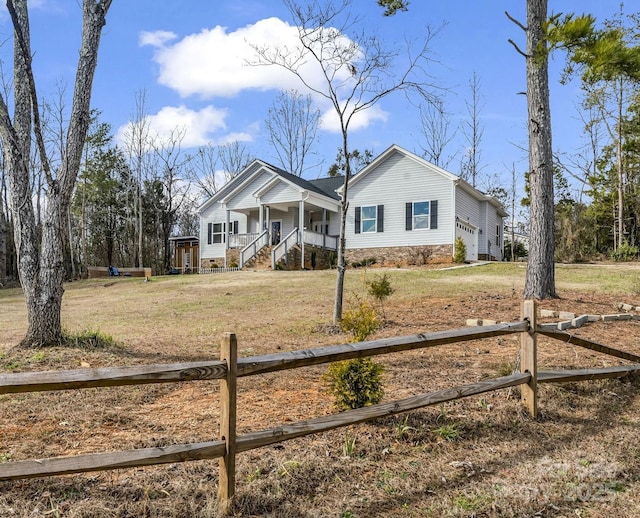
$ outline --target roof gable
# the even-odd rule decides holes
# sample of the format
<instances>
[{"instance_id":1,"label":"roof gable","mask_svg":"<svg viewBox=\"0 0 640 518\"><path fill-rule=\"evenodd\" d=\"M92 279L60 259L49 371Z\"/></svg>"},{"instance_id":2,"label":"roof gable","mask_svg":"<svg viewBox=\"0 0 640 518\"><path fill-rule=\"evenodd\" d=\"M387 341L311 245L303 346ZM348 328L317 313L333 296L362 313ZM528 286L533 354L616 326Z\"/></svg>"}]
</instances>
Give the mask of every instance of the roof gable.
<instances>
[{"instance_id":1,"label":"roof gable","mask_svg":"<svg viewBox=\"0 0 640 518\"><path fill-rule=\"evenodd\" d=\"M256 159L249 164L243 171L226 184L216 193L198 208L199 213L203 212L217 201L224 202L246 187L257 175L265 171L272 174L271 179L264 183L256 192L257 195L265 193L280 182L283 182L298 191L306 191L325 198L327 197L334 201L339 199L338 193L334 193L335 189L330 189L336 182L329 182L309 181L289 173L264 161Z\"/></svg>"}]
</instances>

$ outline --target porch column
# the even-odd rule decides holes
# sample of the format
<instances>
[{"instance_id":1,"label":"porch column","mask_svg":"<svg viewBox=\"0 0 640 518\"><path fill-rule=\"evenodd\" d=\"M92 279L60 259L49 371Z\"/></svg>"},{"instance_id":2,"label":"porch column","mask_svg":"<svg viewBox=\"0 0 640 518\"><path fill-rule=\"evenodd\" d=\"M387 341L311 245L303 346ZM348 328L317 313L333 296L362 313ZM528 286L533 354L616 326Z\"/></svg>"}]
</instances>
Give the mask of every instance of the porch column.
<instances>
[{"instance_id":1,"label":"porch column","mask_svg":"<svg viewBox=\"0 0 640 518\"><path fill-rule=\"evenodd\" d=\"M259 207L259 221L258 234L260 234L264 229L264 206L260 204Z\"/></svg>"},{"instance_id":2,"label":"porch column","mask_svg":"<svg viewBox=\"0 0 640 518\"><path fill-rule=\"evenodd\" d=\"M228 251L230 247L229 245L230 237L231 232L229 227L230 225L230 210L226 208L225 215L225 229L224 233L225 241L225 248L224 267L227 268L227 261Z\"/></svg>"},{"instance_id":3,"label":"porch column","mask_svg":"<svg viewBox=\"0 0 640 518\"><path fill-rule=\"evenodd\" d=\"M321 231L323 242L323 248L326 248L326 209L323 208L322 213L322 222Z\"/></svg>"},{"instance_id":4,"label":"porch column","mask_svg":"<svg viewBox=\"0 0 640 518\"><path fill-rule=\"evenodd\" d=\"M301 245L301 269L304 270L305 266L305 258L304 227L304 210L305 204L304 199L300 201L299 208L299 226L298 224L299 232L299 237Z\"/></svg>"},{"instance_id":5,"label":"porch column","mask_svg":"<svg viewBox=\"0 0 640 518\"><path fill-rule=\"evenodd\" d=\"M268 231L268 245L271 246L272 238L271 232L270 217L270 206L266 205L268 206L265 206L266 212L266 219L265 226L261 231L265 229Z\"/></svg>"}]
</instances>

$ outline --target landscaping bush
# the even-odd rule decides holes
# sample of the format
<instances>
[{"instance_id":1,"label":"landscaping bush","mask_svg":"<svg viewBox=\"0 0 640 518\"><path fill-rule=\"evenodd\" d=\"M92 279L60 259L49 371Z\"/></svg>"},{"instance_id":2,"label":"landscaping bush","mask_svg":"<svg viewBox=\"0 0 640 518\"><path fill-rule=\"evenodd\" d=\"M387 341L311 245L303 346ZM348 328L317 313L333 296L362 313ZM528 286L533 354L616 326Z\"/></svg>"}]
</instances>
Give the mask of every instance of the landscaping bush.
<instances>
[{"instance_id":1,"label":"landscaping bush","mask_svg":"<svg viewBox=\"0 0 640 518\"><path fill-rule=\"evenodd\" d=\"M457 237L454 244L455 250L453 260L456 263L464 263L466 259L466 252L467 254L466 246L463 239L461 237Z\"/></svg>"},{"instance_id":2,"label":"landscaping bush","mask_svg":"<svg viewBox=\"0 0 640 518\"><path fill-rule=\"evenodd\" d=\"M382 375L384 367L370 358L358 358L330 364L325 376L329 393L333 395L336 408L343 410L359 408L379 403L384 395ZM375 308L366 301L358 300L355 308L344 312L340 327L342 331L351 335L353 342L364 341L377 330L380 324Z\"/></svg>"},{"instance_id":3,"label":"landscaping bush","mask_svg":"<svg viewBox=\"0 0 640 518\"><path fill-rule=\"evenodd\" d=\"M325 376L329 385L329 392L334 396L335 406L340 410L354 409L372 405L380 402L384 395L382 376L384 368L381 364L375 362L370 358L359 358L331 364Z\"/></svg>"}]
</instances>

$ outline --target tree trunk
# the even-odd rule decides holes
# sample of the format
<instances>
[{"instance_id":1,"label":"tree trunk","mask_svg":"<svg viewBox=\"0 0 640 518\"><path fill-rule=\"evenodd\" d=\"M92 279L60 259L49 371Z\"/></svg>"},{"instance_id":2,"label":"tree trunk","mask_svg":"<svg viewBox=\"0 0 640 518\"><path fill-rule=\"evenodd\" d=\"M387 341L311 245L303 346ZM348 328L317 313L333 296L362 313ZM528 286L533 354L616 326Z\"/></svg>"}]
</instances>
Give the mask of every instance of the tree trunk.
<instances>
[{"instance_id":1,"label":"tree trunk","mask_svg":"<svg viewBox=\"0 0 640 518\"><path fill-rule=\"evenodd\" d=\"M345 159L345 175L341 200L341 209L340 230L338 242L337 259L337 274L334 307L333 321L334 325L339 325L342 319L344 290L344 282L346 270L346 261L345 257L346 243L346 222L348 209L349 205L348 200L348 185L351 174L350 160L349 156L348 145L347 130L343 128L343 151Z\"/></svg>"},{"instance_id":2,"label":"tree trunk","mask_svg":"<svg viewBox=\"0 0 640 518\"><path fill-rule=\"evenodd\" d=\"M530 201L530 245L524 293L524 298L542 299L556 297L555 287L554 242L554 206L551 122L549 102L548 57L543 26L547 19L547 0L527 0L527 57L526 62L527 76L528 126L529 133Z\"/></svg>"},{"instance_id":3,"label":"tree trunk","mask_svg":"<svg viewBox=\"0 0 640 518\"><path fill-rule=\"evenodd\" d=\"M29 348L60 344L63 339L61 324L61 307L63 292L64 270L65 220L77 175L90 118L89 113L91 91L101 33L111 0L83 0L83 15L82 46L80 50L64 157L55 177L49 167L39 117L37 97L32 68L27 0L9 0L7 4L14 24L14 117L12 122L5 99L0 96L0 131L7 167L19 275L25 296L28 320L27 334L20 344ZM39 232L34 211L30 167L32 122L43 172L47 182L47 200L42 228Z\"/></svg>"},{"instance_id":4,"label":"tree trunk","mask_svg":"<svg viewBox=\"0 0 640 518\"><path fill-rule=\"evenodd\" d=\"M0 289L6 284L7 265L7 238L8 226L4 207L0 201Z\"/></svg>"},{"instance_id":5,"label":"tree trunk","mask_svg":"<svg viewBox=\"0 0 640 518\"><path fill-rule=\"evenodd\" d=\"M625 242L624 207L624 188L625 186L623 161L622 157L623 153L623 133L622 129L623 119L623 80L619 79L619 86L617 103L618 113L618 119L616 127L617 135L616 155L617 169L618 191L617 229L618 238L616 242L614 238L614 250L618 250Z\"/></svg>"}]
</instances>

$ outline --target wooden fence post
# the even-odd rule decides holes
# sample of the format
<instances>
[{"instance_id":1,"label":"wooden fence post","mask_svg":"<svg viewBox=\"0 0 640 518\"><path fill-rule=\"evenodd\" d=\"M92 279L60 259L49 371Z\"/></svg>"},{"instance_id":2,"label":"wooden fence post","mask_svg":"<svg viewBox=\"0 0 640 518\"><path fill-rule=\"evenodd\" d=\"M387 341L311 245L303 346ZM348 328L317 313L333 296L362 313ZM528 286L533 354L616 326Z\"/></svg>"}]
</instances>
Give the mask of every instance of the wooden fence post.
<instances>
[{"instance_id":1,"label":"wooden fence post","mask_svg":"<svg viewBox=\"0 0 640 518\"><path fill-rule=\"evenodd\" d=\"M224 456L219 459L219 483L218 500L221 511L226 515L231 512L235 490L236 425L237 373L237 339L235 333L225 333L221 344L220 359L227 362L227 377L221 379L220 390L220 440L224 440L226 444Z\"/></svg>"},{"instance_id":2,"label":"wooden fence post","mask_svg":"<svg viewBox=\"0 0 640 518\"><path fill-rule=\"evenodd\" d=\"M521 400L532 417L537 417L537 336L536 332L537 320L537 308L535 300L524 300L522 307L522 318L528 320L530 325L529 330L521 333L520 362L520 369L522 373L529 372L531 375L530 383L521 385Z\"/></svg>"}]
</instances>

